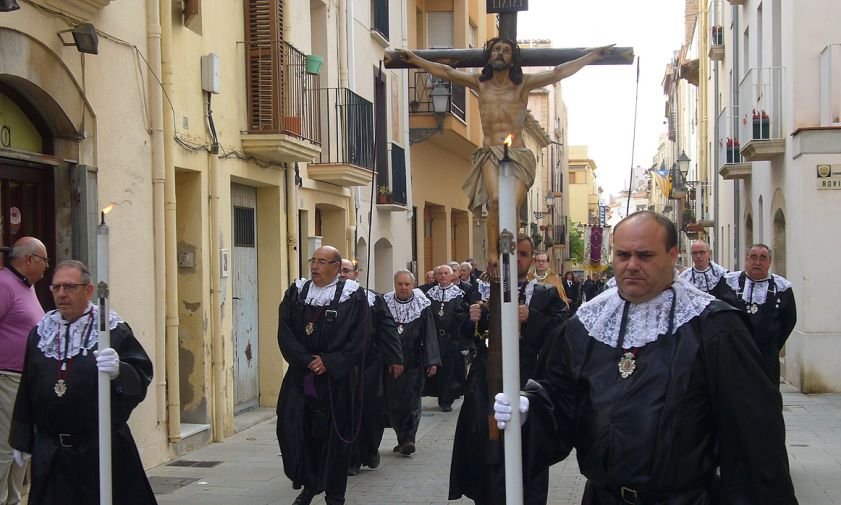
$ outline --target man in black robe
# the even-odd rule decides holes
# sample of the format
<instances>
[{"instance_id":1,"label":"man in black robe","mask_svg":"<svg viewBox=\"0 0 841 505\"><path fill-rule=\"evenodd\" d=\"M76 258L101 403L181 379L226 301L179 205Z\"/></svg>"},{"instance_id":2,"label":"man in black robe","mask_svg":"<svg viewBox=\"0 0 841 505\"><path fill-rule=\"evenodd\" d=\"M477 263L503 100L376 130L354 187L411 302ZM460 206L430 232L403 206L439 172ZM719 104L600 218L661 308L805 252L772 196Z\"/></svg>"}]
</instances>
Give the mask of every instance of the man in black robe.
<instances>
[{"instance_id":1,"label":"man in black robe","mask_svg":"<svg viewBox=\"0 0 841 505\"><path fill-rule=\"evenodd\" d=\"M585 280L582 286L583 296L584 300L589 301L596 297L606 289L605 281L601 279L600 273L594 273Z\"/></svg>"},{"instance_id":2,"label":"man in black robe","mask_svg":"<svg viewBox=\"0 0 841 505\"><path fill-rule=\"evenodd\" d=\"M362 405L361 425L357 436L351 445L350 459L348 471L349 476L358 475L361 466L367 466L372 469L378 468L380 461L379 448L385 429L385 401L383 389L383 372L385 368L390 376L398 378L403 371L402 350L395 323L382 296L376 292L359 287L365 292L369 308L369 336L362 365L363 370L354 370L356 381L362 381L352 389L360 392ZM357 281L359 275L358 262L343 258L340 273L340 279Z\"/></svg>"},{"instance_id":3,"label":"man in black robe","mask_svg":"<svg viewBox=\"0 0 841 505\"><path fill-rule=\"evenodd\" d=\"M677 228L662 215L643 210L624 219L614 229L614 268L618 285L580 307L548 351L541 380L527 384L527 397L520 397L519 411L527 415L523 427L524 473L527 479L566 457L574 446L581 472L587 479L582 503L586 505L653 504L663 505L758 504L793 505L797 503L790 477L779 388L766 378L763 361L739 311L673 276L677 254ZM511 418L511 406L501 392L493 406L501 429Z\"/></svg>"},{"instance_id":4,"label":"man in black robe","mask_svg":"<svg viewBox=\"0 0 841 505\"><path fill-rule=\"evenodd\" d=\"M467 495L478 505L504 504L505 499L503 483L504 473L502 441L500 437L490 441L488 419L491 412L487 380L486 347L480 343L479 351L470 368L467 391L460 412L455 434L450 478L449 499L455 500ZM517 242L517 258L520 330L519 351L521 388L535 374L539 350L544 346L547 336L556 331L569 316L567 305L560 297L555 286L544 284L535 279L528 280L530 267L533 261L533 247L531 239L526 235L519 235ZM489 311L485 300L471 305L469 311L472 332L484 334L489 322ZM526 504L545 503L548 487L548 470L535 481L526 494Z\"/></svg>"},{"instance_id":5,"label":"man in black robe","mask_svg":"<svg viewBox=\"0 0 841 505\"><path fill-rule=\"evenodd\" d=\"M395 273L394 280L395 290L384 295L385 302L397 326L397 332L401 341L404 364L404 373L398 377L386 376L384 380L389 423L396 433L398 443L394 450L404 456L409 456L415 453L416 435L421 415L421 394L425 378L435 376L441 363L434 320L430 309L431 303L418 288L413 289L415 281L413 274L407 270L400 270Z\"/></svg>"},{"instance_id":6,"label":"man in black robe","mask_svg":"<svg viewBox=\"0 0 841 505\"><path fill-rule=\"evenodd\" d=\"M113 311L109 315L111 347L98 350L99 307L90 303L94 290L89 272L83 263L71 260L60 263L54 271L51 288L57 309L47 313L29 335L20 386L13 414L10 442L15 451L15 458L20 464L31 454L32 461L31 486L28 503L32 505L94 505L99 504L98 373L107 373L111 379L112 469L112 502L116 505L152 505L157 504L127 422L132 411L145 397L147 387L152 378L152 362L128 325Z\"/></svg>"},{"instance_id":7,"label":"man in black robe","mask_svg":"<svg viewBox=\"0 0 841 505\"><path fill-rule=\"evenodd\" d=\"M466 367L473 350L470 340L462 337L460 328L466 319L467 314L464 293L454 282L454 274L448 265L442 265L437 268L438 284L425 293L430 302L438 338L442 363L441 370L426 383L425 396L437 396L440 409L444 412L452 412L452 402L463 394L466 380Z\"/></svg>"},{"instance_id":8,"label":"man in black robe","mask_svg":"<svg viewBox=\"0 0 841 505\"><path fill-rule=\"evenodd\" d=\"M575 314L582 301L582 289L581 284L575 277L574 273L571 271L567 271L564 276L563 285L567 299L569 300L569 305L571 313Z\"/></svg>"},{"instance_id":9,"label":"man in black robe","mask_svg":"<svg viewBox=\"0 0 841 505\"><path fill-rule=\"evenodd\" d=\"M776 384L780 377L779 354L795 326L797 318L796 305L791 283L787 279L775 274L769 274L772 257L771 249L766 244L754 244L749 248L745 261L745 271L726 273L712 294L746 313L751 323L753 336L766 364L769 376Z\"/></svg>"},{"instance_id":10,"label":"man in black robe","mask_svg":"<svg viewBox=\"0 0 841 505\"><path fill-rule=\"evenodd\" d=\"M349 445L359 428L355 420L360 407L352 391L352 370L360 365L368 337L366 328L372 323L365 294L355 281L338 279L342 257L337 249L329 246L317 248L310 260L311 280L299 279L289 287L279 308L278 344L289 366L279 390L277 432L285 473L296 489L304 488L292 505L309 505L317 493L325 492L327 505L344 504L349 456Z\"/></svg>"},{"instance_id":11,"label":"man in black robe","mask_svg":"<svg viewBox=\"0 0 841 505\"><path fill-rule=\"evenodd\" d=\"M711 260L711 250L709 244L703 240L694 241L690 247L693 266L680 272L679 277L691 283L698 289L711 294L727 271L725 268L717 264Z\"/></svg>"}]
</instances>

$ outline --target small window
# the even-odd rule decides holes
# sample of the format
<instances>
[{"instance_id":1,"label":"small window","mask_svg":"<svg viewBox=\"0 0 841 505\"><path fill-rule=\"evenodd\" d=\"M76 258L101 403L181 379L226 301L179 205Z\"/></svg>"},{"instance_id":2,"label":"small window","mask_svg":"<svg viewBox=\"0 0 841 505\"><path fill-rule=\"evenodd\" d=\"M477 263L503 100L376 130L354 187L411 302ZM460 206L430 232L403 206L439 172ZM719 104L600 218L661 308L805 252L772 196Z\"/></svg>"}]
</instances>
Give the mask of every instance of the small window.
<instances>
[{"instance_id":1,"label":"small window","mask_svg":"<svg viewBox=\"0 0 841 505\"><path fill-rule=\"evenodd\" d=\"M234 207L234 245L237 247L255 247L255 209L246 207Z\"/></svg>"}]
</instances>

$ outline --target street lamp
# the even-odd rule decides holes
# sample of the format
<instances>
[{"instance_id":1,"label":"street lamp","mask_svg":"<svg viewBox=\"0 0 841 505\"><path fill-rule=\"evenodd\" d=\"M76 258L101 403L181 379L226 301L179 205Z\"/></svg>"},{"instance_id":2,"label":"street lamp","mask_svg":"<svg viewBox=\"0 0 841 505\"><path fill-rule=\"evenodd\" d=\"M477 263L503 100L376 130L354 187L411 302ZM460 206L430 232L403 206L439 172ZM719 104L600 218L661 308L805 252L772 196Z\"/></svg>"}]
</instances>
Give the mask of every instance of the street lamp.
<instances>
[{"instance_id":1,"label":"street lamp","mask_svg":"<svg viewBox=\"0 0 841 505\"><path fill-rule=\"evenodd\" d=\"M551 192L547 192L545 199L546 206L547 210L545 211L533 211L534 216L535 220L539 220L545 217L551 213L554 206L554 197Z\"/></svg>"},{"instance_id":2,"label":"street lamp","mask_svg":"<svg viewBox=\"0 0 841 505\"><path fill-rule=\"evenodd\" d=\"M432 109L436 119L436 128L414 128L410 129L410 144L420 143L428 139L433 135L442 131L445 114L449 112L450 108L451 90L448 82L441 80L437 80L430 94Z\"/></svg>"},{"instance_id":3,"label":"street lamp","mask_svg":"<svg viewBox=\"0 0 841 505\"><path fill-rule=\"evenodd\" d=\"M678 168L681 174L684 182L686 181L688 176L689 167L691 159L685 154L685 151L682 151L680 155L677 159Z\"/></svg>"},{"instance_id":4,"label":"street lamp","mask_svg":"<svg viewBox=\"0 0 841 505\"><path fill-rule=\"evenodd\" d=\"M16 0L0 0L0 12L9 12L14 11L20 9L19 5L17 4Z\"/></svg>"}]
</instances>

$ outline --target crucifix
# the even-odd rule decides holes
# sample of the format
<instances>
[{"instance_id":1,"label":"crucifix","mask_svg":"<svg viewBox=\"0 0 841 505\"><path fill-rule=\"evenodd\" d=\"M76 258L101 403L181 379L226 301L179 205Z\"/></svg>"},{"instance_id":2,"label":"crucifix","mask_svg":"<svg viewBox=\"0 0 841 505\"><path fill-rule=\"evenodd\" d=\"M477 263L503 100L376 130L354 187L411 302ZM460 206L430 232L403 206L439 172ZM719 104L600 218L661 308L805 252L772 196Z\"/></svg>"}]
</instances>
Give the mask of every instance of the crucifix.
<instances>
[{"instance_id":1,"label":"crucifix","mask_svg":"<svg viewBox=\"0 0 841 505\"><path fill-rule=\"evenodd\" d=\"M489 443L496 444L503 438L505 474L505 501L507 505L523 504L523 493L519 403L519 335L516 258L517 219L516 214L535 178L536 162L534 154L526 147L522 134L525 126L529 92L571 76L588 64L631 64L634 58L633 49L609 46L591 49L519 49L516 40L517 11L527 10L527 0L487 0L487 13L499 13L500 37L491 38L482 49L410 50L402 49L385 52L385 68L421 68L434 76L478 91L479 108L483 134L483 144L472 156L472 168L463 187L468 196L471 211L478 216L486 204L489 208L487 225L488 251L487 277L491 281L490 316L487 362L488 405L492 405L497 392L502 391L513 405L511 419L502 438L491 413L487 412ZM524 74L521 66L553 66L549 71ZM480 75L457 69L465 67L483 67Z\"/></svg>"}]
</instances>

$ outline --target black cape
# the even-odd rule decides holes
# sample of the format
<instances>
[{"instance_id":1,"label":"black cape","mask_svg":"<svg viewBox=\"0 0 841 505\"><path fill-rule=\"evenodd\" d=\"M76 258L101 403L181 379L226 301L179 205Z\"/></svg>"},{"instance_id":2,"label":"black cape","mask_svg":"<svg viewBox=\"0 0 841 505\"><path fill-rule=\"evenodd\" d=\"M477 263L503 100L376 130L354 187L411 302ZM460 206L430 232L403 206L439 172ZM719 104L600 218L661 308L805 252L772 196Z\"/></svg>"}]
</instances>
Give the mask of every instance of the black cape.
<instances>
[{"instance_id":1,"label":"black cape","mask_svg":"<svg viewBox=\"0 0 841 505\"><path fill-rule=\"evenodd\" d=\"M65 378L67 385L66 393L59 398L54 390L58 377L59 361L47 357L37 347L40 338L35 328L29 335L20 386L13 415L9 444L20 452L32 453L31 468L32 483L28 504L33 505L94 505L99 503L98 378L94 352L80 353L71 360ZM120 373L111 383L112 441L112 470L113 504L118 505L148 505L157 503L144 471L141 460L127 422L132 411L145 397L147 387L153 378L152 362L126 323L119 323L110 333L111 345L118 353L120 360Z\"/></svg>"},{"instance_id":2,"label":"black cape","mask_svg":"<svg viewBox=\"0 0 841 505\"><path fill-rule=\"evenodd\" d=\"M304 303L311 281L307 281L300 293L294 282L288 289L279 308L278 342L282 354L289 365L280 389L277 408L277 433L285 473L296 489L304 486L315 491L324 491L343 497L347 481L348 445L358 427L354 418L360 410L353 403L351 371L362 362L367 336L364 330L370 322L368 304L363 290L357 290L344 302L338 303L345 281L338 281L335 298L316 316L319 310ZM316 377L307 367L315 355L320 355L328 372ZM310 336L306 334L307 319L314 320L314 330Z\"/></svg>"},{"instance_id":3,"label":"black cape","mask_svg":"<svg viewBox=\"0 0 841 505\"><path fill-rule=\"evenodd\" d=\"M426 293L431 302L429 309L433 316L437 333L442 364L441 368L436 375L425 382L424 396L438 396L438 402L440 406L451 405L453 401L463 395L466 381L466 359L473 350L472 340L462 337L461 327L467 318L467 307L464 301L463 292L456 285L449 288L459 290L460 295L444 303L441 311L442 301Z\"/></svg>"},{"instance_id":4,"label":"black cape","mask_svg":"<svg viewBox=\"0 0 841 505\"><path fill-rule=\"evenodd\" d=\"M565 458L575 447L581 472L588 480L582 504L589 505L621 504L623 486L639 494L643 502L666 505L741 504L796 505L784 441L785 433L779 389L765 374L763 361L740 314L721 301L712 301L702 313L666 336L639 349L636 370L626 379L620 378L617 364L623 351L594 340L575 316L549 351L543 379L526 387L531 407L523 429L525 472L530 476L539 475L550 465ZM720 483L715 475L717 466L720 470Z\"/></svg>"}]
</instances>

